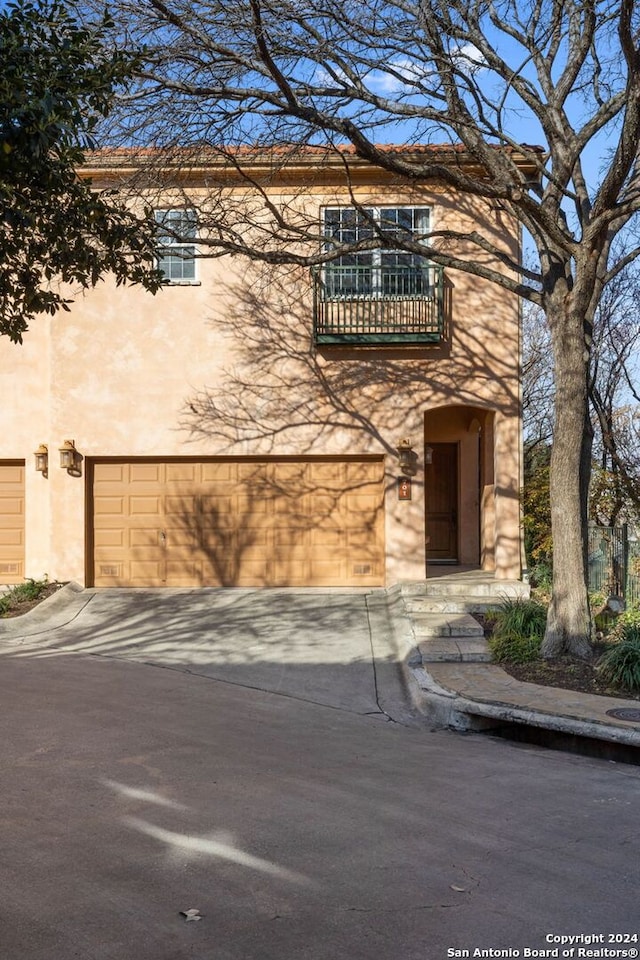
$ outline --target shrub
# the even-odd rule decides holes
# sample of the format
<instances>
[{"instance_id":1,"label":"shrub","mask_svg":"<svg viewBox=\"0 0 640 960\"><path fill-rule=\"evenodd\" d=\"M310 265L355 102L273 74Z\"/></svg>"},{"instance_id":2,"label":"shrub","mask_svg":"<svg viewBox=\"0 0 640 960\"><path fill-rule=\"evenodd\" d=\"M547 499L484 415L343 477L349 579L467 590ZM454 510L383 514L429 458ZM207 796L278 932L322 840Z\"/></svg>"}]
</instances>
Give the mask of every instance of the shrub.
<instances>
[{"instance_id":1,"label":"shrub","mask_svg":"<svg viewBox=\"0 0 640 960\"><path fill-rule=\"evenodd\" d=\"M48 580L37 581L32 579L27 579L24 583L14 586L10 592L13 598L17 602L25 602L37 600L48 586L49 584Z\"/></svg>"},{"instance_id":2,"label":"shrub","mask_svg":"<svg viewBox=\"0 0 640 960\"><path fill-rule=\"evenodd\" d=\"M592 612L605 606L607 601L607 595L600 591L593 592L589 591L589 604Z\"/></svg>"},{"instance_id":3,"label":"shrub","mask_svg":"<svg viewBox=\"0 0 640 960\"><path fill-rule=\"evenodd\" d=\"M492 634L488 641L494 660L518 663L525 663L539 658L541 645L545 630L547 612L545 606L537 601L520 598L505 598L493 615L494 626Z\"/></svg>"},{"instance_id":4,"label":"shrub","mask_svg":"<svg viewBox=\"0 0 640 960\"><path fill-rule=\"evenodd\" d=\"M42 594L48 587L50 583L46 577L42 580L27 579L24 583L13 586L7 592L0 596L0 617L5 615L21 603L38 600Z\"/></svg>"},{"instance_id":5,"label":"shrub","mask_svg":"<svg viewBox=\"0 0 640 960\"><path fill-rule=\"evenodd\" d=\"M530 582L532 587L537 588L546 593L550 593L553 575L552 564L549 562L538 562L530 569Z\"/></svg>"},{"instance_id":6,"label":"shrub","mask_svg":"<svg viewBox=\"0 0 640 960\"><path fill-rule=\"evenodd\" d=\"M597 671L609 682L632 693L640 693L640 618L636 617L635 621L619 621L610 636L615 642L607 649L598 662Z\"/></svg>"},{"instance_id":7,"label":"shrub","mask_svg":"<svg viewBox=\"0 0 640 960\"><path fill-rule=\"evenodd\" d=\"M522 497L525 550L529 566L532 572L537 566L550 569L552 564L553 550L551 531L551 519L549 486L551 449L547 446L529 448L525 450L525 481Z\"/></svg>"},{"instance_id":8,"label":"shrub","mask_svg":"<svg viewBox=\"0 0 640 960\"><path fill-rule=\"evenodd\" d=\"M636 607L629 607L619 615L616 622L616 627L620 633L623 633L627 627L635 627L640 630L640 608Z\"/></svg>"}]
</instances>

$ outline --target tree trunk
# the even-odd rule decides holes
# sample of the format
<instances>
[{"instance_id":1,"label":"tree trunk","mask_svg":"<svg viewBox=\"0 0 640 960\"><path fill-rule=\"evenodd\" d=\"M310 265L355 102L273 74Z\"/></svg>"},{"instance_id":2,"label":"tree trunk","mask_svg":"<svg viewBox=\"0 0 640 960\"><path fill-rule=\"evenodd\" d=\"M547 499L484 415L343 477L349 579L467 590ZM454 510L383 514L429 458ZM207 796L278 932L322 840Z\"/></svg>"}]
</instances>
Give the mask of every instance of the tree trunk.
<instances>
[{"instance_id":1,"label":"tree trunk","mask_svg":"<svg viewBox=\"0 0 640 960\"><path fill-rule=\"evenodd\" d=\"M591 657L591 622L588 596L586 540L588 493L591 465L592 429L588 413L588 391L589 353L584 334L584 313L576 310L574 305L570 316L563 311L555 316L552 308L548 313L554 346L556 392L556 408L550 479L551 519L553 543L553 585L546 630L541 652L543 657L550 658L566 655L587 659Z\"/></svg>"}]
</instances>

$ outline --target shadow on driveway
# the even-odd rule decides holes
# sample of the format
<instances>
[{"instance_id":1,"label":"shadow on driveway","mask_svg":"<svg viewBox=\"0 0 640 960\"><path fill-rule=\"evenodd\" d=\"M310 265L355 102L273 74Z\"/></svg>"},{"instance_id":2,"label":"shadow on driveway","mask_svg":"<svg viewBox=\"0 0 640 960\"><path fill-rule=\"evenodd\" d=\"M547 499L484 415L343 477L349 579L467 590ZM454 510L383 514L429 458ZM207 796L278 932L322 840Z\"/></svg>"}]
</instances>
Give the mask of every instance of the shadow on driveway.
<instances>
[{"instance_id":1,"label":"shadow on driveway","mask_svg":"<svg viewBox=\"0 0 640 960\"><path fill-rule=\"evenodd\" d=\"M92 591L89 600L71 623L59 628L24 637L3 647L6 655L35 657L83 654L141 662L361 713L381 713L377 674L384 668L386 685L393 684L395 701L404 702L400 659L394 651L389 624L381 626L382 594L277 591L277 590L205 589L193 590L126 590Z\"/></svg>"}]
</instances>

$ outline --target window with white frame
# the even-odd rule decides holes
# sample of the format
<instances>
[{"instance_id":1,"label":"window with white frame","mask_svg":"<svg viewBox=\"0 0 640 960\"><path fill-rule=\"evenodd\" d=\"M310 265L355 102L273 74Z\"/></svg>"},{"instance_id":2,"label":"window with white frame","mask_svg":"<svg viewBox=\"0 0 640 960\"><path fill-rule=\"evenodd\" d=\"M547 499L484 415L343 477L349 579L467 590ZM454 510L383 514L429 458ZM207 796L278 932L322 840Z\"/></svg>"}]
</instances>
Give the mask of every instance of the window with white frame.
<instances>
[{"instance_id":1,"label":"window with white frame","mask_svg":"<svg viewBox=\"0 0 640 960\"><path fill-rule=\"evenodd\" d=\"M160 228L158 234L159 243L157 257L158 268L170 282L190 282L195 280L196 274L195 268L197 216L195 210L184 208L173 208L155 211L155 218Z\"/></svg>"},{"instance_id":2,"label":"window with white frame","mask_svg":"<svg viewBox=\"0 0 640 960\"><path fill-rule=\"evenodd\" d=\"M326 299L382 298L414 298L428 295L430 288L429 262L418 254L390 248L386 249L375 248L367 251L346 253L327 263L324 269L324 295ZM417 239L428 234L430 226L430 210L425 207L326 207L323 212L323 222L326 250L331 250L343 244L349 245L373 239L382 233L386 239Z\"/></svg>"}]
</instances>

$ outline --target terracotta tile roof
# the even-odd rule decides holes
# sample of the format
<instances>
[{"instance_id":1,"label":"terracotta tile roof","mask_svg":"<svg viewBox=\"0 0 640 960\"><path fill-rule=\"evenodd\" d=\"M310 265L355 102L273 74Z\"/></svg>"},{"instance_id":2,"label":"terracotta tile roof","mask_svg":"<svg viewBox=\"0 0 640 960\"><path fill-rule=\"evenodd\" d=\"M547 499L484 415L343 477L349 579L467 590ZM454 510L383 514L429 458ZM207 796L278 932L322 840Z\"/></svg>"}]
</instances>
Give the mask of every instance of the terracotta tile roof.
<instances>
[{"instance_id":1,"label":"terracotta tile roof","mask_svg":"<svg viewBox=\"0 0 640 960\"><path fill-rule=\"evenodd\" d=\"M353 144L335 145L311 145L285 144L277 146L245 145L233 147L219 147L207 144L195 144L185 147L156 148L152 147L108 147L99 149L87 155L86 168L100 168L137 166L136 160L154 158L169 166L187 162L194 166L204 167L221 163L232 164L237 159L253 158L254 162L260 165L288 158L292 162L304 162L312 159L337 160L339 156L353 157L365 164L369 161L359 157ZM440 144L374 144L375 150L390 154L399 154L409 159L429 155L440 158L444 162L455 157L466 158L473 163L474 159L462 143L444 143ZM523 144L517 147L495 145L495 149L523 159L544 153L544 147Z\"/></svg>"}]
</instances>

